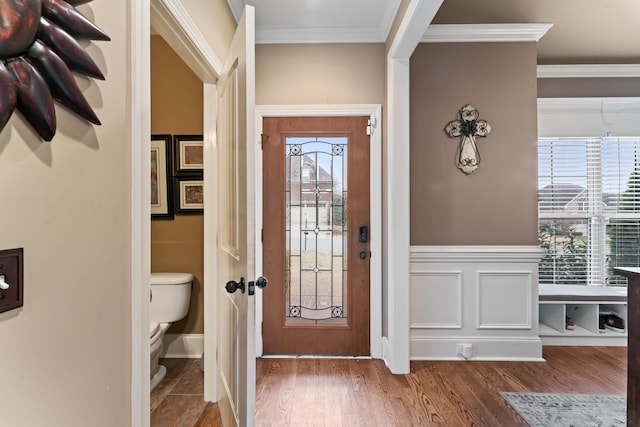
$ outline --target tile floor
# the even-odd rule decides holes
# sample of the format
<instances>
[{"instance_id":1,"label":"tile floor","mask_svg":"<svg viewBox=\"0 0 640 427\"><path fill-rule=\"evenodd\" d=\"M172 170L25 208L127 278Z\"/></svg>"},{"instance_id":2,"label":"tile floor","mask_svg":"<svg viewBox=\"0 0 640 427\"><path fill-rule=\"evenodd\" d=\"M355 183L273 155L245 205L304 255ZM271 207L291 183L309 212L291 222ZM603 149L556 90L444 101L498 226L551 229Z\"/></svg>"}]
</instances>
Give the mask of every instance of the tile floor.
<instances>
[{"instance_id":1,"label":"tile floor","mask_svg":"<svg viewBox=\"0 0 640 427\"><path fill-rule=\"evenodd\" d=\"M151 393L151 427L208 427L221 426L217 405L205 401L203 393L204 385L204 374L199 368L200 359L175 359L161 359L160 363L167 368L167 373L164 379Z\"/></svg>"}]
</instances>

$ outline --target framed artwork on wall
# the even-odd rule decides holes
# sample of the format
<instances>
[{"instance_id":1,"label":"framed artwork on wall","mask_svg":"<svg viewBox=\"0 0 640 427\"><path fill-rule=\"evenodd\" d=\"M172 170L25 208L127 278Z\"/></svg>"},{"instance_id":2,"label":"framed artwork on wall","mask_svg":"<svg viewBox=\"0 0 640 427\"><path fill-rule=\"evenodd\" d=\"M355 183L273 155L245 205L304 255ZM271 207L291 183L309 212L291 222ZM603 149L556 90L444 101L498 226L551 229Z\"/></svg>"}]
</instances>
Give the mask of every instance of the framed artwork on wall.
<instances>
[{"instance_id":1,"label":"framed artwork on wall","mask_svg":"<svg viewBox=\"0 0 640 427\"><path fill-rule=\"evenodd\" d=\"M174 169L175 175L180 176L202 174L203 170L203 135L174 135L174 158L175 164Z\"/></svg>"},{"instance_id":2,"label":"framed artwork on wall","mask_svg":"<svg viewBox=\"0 0 640 427\"><path fill-rule=\"evenodd\" d=\"M169 219L173 218L173 194L171 174L171 157L172 151L171 142L172 140L171 135L165 134L151 135L150 142L151 170L151 184L150 188L151 194L151 219Z\"/></svg>"},{"instance_id":3,"label":"framed artwork on wall","mask_svg":"<svg viewBox=\"0 0 640 427\"><path fill-rule=\"evenodd\" d=\"M202 214L204 207L204 193L203 185L204 183L202 175L197 176L175 177L174 185L175 197L175 210L176 214Z\"/></svg>"}]
</instances>

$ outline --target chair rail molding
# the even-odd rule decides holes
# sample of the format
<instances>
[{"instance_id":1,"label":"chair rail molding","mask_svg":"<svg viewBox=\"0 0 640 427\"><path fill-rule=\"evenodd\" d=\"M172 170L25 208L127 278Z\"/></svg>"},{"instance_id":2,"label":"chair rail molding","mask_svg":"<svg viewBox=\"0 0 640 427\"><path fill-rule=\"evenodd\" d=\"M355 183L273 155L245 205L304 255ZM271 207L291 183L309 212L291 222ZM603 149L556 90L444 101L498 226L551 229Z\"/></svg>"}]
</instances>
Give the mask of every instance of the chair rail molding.
<instances>
[{"instance_id":1,"label":"chair rail molding","mask_svg":"<svg viewBox=\"0 0 640 427\"><path fill-rule=\"evenodd\" d=\"M452 260L469 262L470 261L484 261L499 260L502 262L538 262L542 255L542 251L539 246L535 245L514 246L474 245L448 246L444 245L440 246L433 245L423 246L411 245L411 262L428 262Z\"/></svg>"}]
</instances>

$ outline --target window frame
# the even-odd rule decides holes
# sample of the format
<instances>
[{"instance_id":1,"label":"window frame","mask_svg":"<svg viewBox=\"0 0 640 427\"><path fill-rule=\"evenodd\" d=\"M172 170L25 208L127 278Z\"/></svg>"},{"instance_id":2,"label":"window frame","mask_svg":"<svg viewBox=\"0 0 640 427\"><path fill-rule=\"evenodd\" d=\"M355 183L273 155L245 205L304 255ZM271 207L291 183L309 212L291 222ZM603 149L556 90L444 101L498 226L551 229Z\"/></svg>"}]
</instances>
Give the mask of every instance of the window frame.
<instances>
[{"instance_id":1,"label":"window frame","mask_svg":"<svg viewBox=\"0 0 640 427\"><path fill-rule=\"evenodd\" d=\"M604 197L607 193L603 184L605 172L609 173L617 168L610 168L608 163L603 163L604 152L613 144L619 158L622 151L633 145L636 154L633 167L627 176L620 174L621 163L618 164L618 172L614 175L619 183L624 180L624 191L618 183L618 200L622 200L635 172L640 172L640 137L608 137L569 138L565 137L551 138L538 138L537 144L538 162L538 235L542 246L542 230L543 221L572 219L586 221L586 268L584 285L626 285L626 280L610 274L613 266L609 266L609 257L612 253L611 243L608 234L609 225L616 220L638 220L636 227L640 228L640 196L630 212L620 211L620 205L616 204L615 210L607 209L604 202ZM575 175L578 181L585 180L586 200L581 192L576 194L573 199L562 207L563 210L572 201L577 199L578 207L577 211L563 212L554 205L554 186L564 184L560 178L557 185L554 181L554 168L561 177L564 168L569 169L570 162L562 163L557 167L553 165L553 144L560 145L566 143L576 142L585 144L585 176ZM554 266L552 284L569 284L557 280L556 259L561 260L563 255L558 250L556 229L555 225L549 238L554 250L552 258ZM542 152L543 143L548 144L549 167L543 170L550 172L548 176L542 176L540 163L546 153ZM551 196L547 201L541 194L541 189L551 186ZM545 209L540 206L543 200L547 203L551 200L551 209ZM548 259L543 258L540 264L541 268ZM636 255L640 262L640 247ZM637 174L638 184L640 188L640 174ZM581 271L577 270L575 274L582 276ZM577 277L576 282L580 282L582 277ZM570 183L578 188L579 184ZM614 256L623 256L616 252ZM543 186L544 181L550 183ZM582 283L570 283L578 285Z\"/></svg>"}]
</instances>

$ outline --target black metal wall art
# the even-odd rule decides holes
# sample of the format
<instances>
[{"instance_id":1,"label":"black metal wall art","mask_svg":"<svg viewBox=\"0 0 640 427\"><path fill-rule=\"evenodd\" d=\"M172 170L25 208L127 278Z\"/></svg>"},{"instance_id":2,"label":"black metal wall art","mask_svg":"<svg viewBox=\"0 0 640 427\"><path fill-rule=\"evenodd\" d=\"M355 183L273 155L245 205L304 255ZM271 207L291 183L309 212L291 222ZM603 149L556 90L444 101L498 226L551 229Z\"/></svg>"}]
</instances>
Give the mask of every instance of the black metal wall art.
<instances>
[{"instance_id":1,"label":"black metal wall art","mask_svg":"<svg viewBox=\"0 0 640 427\"><path fill-rule=\"evenodd\" d=\"M479 113L472 105L468 104L459 109L460 120L449 121L444 130L451 137L461 137L458 158L458 168L468 175L476 170L480 162L480 155L477 148L476 141L476 137L486 137L491 131L491 126L484 120L478 120Z\"/></svg>"},{"instance_id":2,"label":"black metal wall art","mask_svg":"<svg viewBox=\"0 0 640 427\"><path fill-rule=\"evenodd\" d=\"M105 76L77 40L97 40L110 41L109 37L93 23L76 10L76 6L93 0L0 0L0 133L16 109L24 116L32 128L46 141L50 141L56 133L56 117L53 103L54 99L84 119L96 125L101 124L76 82L72 72L103 80Z\"/></svg>"}]
</instances>

